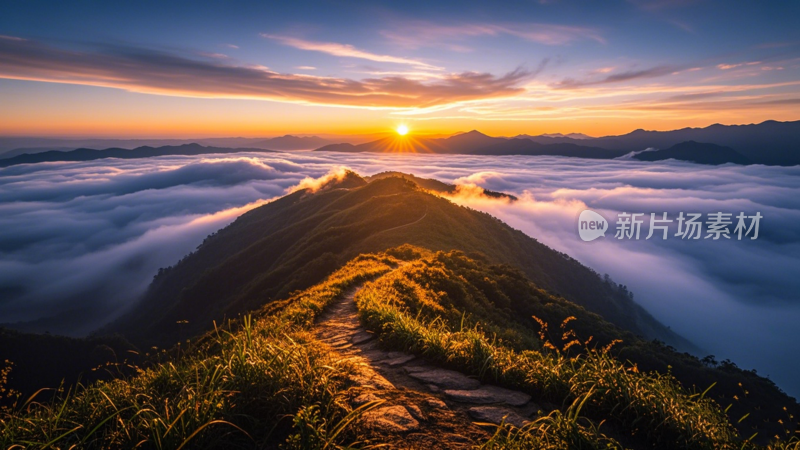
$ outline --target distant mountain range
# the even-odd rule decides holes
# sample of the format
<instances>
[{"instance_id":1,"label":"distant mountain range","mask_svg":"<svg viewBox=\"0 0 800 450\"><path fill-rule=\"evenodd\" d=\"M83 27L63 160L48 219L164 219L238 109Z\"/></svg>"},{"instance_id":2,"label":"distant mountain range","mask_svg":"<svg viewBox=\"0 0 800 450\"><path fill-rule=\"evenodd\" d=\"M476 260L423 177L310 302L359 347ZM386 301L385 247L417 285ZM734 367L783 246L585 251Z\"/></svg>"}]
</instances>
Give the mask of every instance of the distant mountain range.
<instances>
[{"instance_id":1,"label":"distant mountain range","mask_svg":"<svg viewBox=\"0 0 800 450\"><path fill-rule=\"evenodd\" d=\"M0 167L30 163L60 161L81 161L111 157L118 158L141 158L173 154L184 155L278 150L283 151L314 149L321 151L356 153L361 152L496 155L561 156L597 159L627 158L648 161L674 159L703 164L743 164L792 165L800 164L800 121L788 122L767 121L760 124L726 126L714 125L704 128L688 128L664 132L639 130L623 135L593 138L579 133L561 134L546 134L535 136L521 135L511 138L488 136L476 130L440 138L405 136L392 136L357 144L346 142L333 144L329 139L317 137L284 136L265 140L240 138L208 139L182 145L142 146L132 149L119 146L102 150L83 148L72 150L60 147L22 148L0 154ZM0 147L14 143L13 138L0 138ZM247 142L247 146L236 143Z\"/></svg>"},{"instance_id":2,"label":"distant mountain range","mask_svg":"<svg viewBox=\"0 0 800 450\"><path fill-rule=\"evenodd\" d=\"M86 161L107 158L135 159L171 155L192 155L249 152L270 152L272 151L256 148L229 148L207 147L197 144L185 144L178 146L166 146L155 148L147 146L136 148L132 150L117 148L113 148L102 150L96 150L83 148L70 151L51 151L29 154L23 154L5 159L0 159L0 167L5 167L22 164L63 161Z\"/></svg>"},{"instance_id":3,"label":"distant mountain range","mask_svg":"<svg viewBox=\"0 0 800 450\"><path fill-rule=\"evenodd\" d=\"M408 137L389 137L366 143L357 145L346 143L329 145L320 148L316 151L353 152L372 152L387 153L402 152L448 154L500 155L563 156L602 159L609 159L625 155L625 151L568 143L541 144L526 138L511 138L491 137L475 130L445 138L431 139Z\"/></svg>"},{"instance_id":4,"label":"distant mountain range","mask_svg":"<svg viewBox=\"0 0 800 450\"><path fill-rule=\"evenodd\" d=\"M536 140L540 138L546 138L553 139L564 138L578 140L583 140L594 139L594 137L590 136L580 133L570 133L566 134L558 133L551 133L547 134L544 134L533 136L522 134L515 137L518 138L525 138L533 140Z\"/></svg>"},{"instance_id":5,"label":"distant mountain range","mask_svg":"<svg viewBox=\"0 0 800 450\"><path fill-rule=\"evenodd\" d=\"M759 124L743 125L714 125L704 128L688 128L663 132L639 130L623 135L598 138L591 141L592 145L603 148L612 148L630 151L638 151L650 148L666 149L682 142L692 141L729 147L756 164L783 165L793 165L800 164L800 121L787 122L767 121Z\"/></svg>"},{"instance_id":6,"label":"distant mountain range","mask_svg":"<svg viewBox=\"0 0 800 450\"><path fill-rule=\"evenodd\" d=\"M260 148L264 148L276 150L312 150L332 143L332 141L315 136L305 137L286 135L287 136L278 137L257 142L256 142L250 146Z\"/></svg>"},{"instance_id":7,"label":"distant mountain range","mask_svg":"<svg viewBox=\"0 0 800 450\"><path fill-rule=\"evenodd\" d=\"M64 152L82 148L97 149L119 148L129 150L145 147L179 146L192 143L210 147L227 148L252 148L274 150L312 150L336 142L341 142L315 136L300 136L286 135L269 139L259 138L216 138L194 139L68 139L46 138L12 137L0 137L0 158L10 158L18 155L56 151ZM363 137L354 137L359 140Z\"/></svg>"},{"instance_id":8,"label":"distant mountain range","mask_svg":"<svg viewBox=\"0 0 800 450\"><path fill-rule=\"evenodd\" d=\"M645 150L631 155L632 158L643 161L657 161L673 159L703 164L716 165L726 163L731 163L744 165L752 163L748 159L729 147L720 146L715 144L701 143L693 141L686 141L662 150Z\"/></svg>"},{"instance_id":9,"label":"distant mountain range","mask_svg":"<svg viewBox=\"0 0 800 450\"><path fill-rule=\"evenodd\" d=\"M561 135L519 136L512 138L491 137L476 131L439 139L409 138L385 138L358 145L346 144L335 144L322 147L318 151L355 152L398 152L409 151L421 153L503 155L553 155L603 159L615 158L653 148L647 155L635 158L644 160L679 159L707 164L718 164L729 163L744 164L793 165L800 164L800 121L788 122L767 121L760 124L744 125L714 125L704 128L688 128L666 132L637 130L624 135L595 138L578 138ZM684 144L680 148L661 153L679 144ZM716 147L728 147L722 152Z\"/></svg>"}]
</instances>

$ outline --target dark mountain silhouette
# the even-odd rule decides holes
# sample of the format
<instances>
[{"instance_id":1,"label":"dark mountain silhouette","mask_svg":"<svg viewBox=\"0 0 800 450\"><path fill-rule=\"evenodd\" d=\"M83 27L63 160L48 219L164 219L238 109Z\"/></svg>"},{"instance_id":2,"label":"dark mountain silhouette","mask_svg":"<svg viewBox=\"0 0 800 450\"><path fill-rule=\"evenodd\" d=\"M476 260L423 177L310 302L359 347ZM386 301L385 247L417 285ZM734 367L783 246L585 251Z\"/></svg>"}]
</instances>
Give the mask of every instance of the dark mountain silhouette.
<instances>
[{"instance_id":1,"label":"dark mountain silhouette","mask_svg":"<svg viewBox=\"0 0 800 450\"><path fill-rule=\"evenodd\" d=\"M449 150L450 153L481 153L481 151L490 151L493 149L501 148L510 142L514 142L503 138L497 138L486 135L475 130L469 132L458 134L445 138L434 140L441 146Z\"/></svg>"},{"instance_id":2,"label":"dark mountain silhouette","mask_svg":"<svg viewBox=\"0 0 800 450\"><path fill-rule=\"evenodd\" d=\"M246 138L240 137L218 138L172 139L113 139L95 138L89 139L57 138L17 137L0 137L0 158L8 158L25 153L39 153L47 151L69 151L81 148L99 149L118 148L131 150L135 148L147 146L152 147L175 146L196 143L204 146L228 148L240 148L261 147L252 144L261 141L265 138Z\"/></svg>"},{"instance_id":3,"label":"dark mountain silhouette","mask_svg":"<svg viewBox=\"0 0 800 450\"><path fill-rule=\"evenodd\" d=\"M59 151L50 151L32 154L23 154L5 159L0 159L0 167L6 167L15 165L45 162L86 161L107 158L135 159L171 155L187 155L222 154L244 152L272 152L268 150L253 148L229 148L207 147L197 144L186 144L177 146L166 146L157 148L145 146L131 150L119 148L113 148L102 150L96 150L83 148L65 152Z\"/></svg>"},{"instance_id":4,"label":"dark mountain silhouette","mask_svg":"<svg viewBox=\"0 0 800 450\"><path fill-rule=\"evenodd\" d=\"M690 141L708 143L729 147L742 155L755 164L782 165L793 165L800 164L800 121L787 122L767 121L759 124L739 125L723 125L717 124L702 128L687 128L665 132L638 130L624 135L603 137L590 140L593 146L610 149L623 150L627 152L638 151L650 148L666 149L680 143ZM573 140L573 143L579 144L585 141Z\"/></svg>"},{"instance_id":5,"label":"dark mountain silhouette","mask_svg":"<svg viewBox=\"0 0 800 450\"><path fill-rule=\"evenodd\" d=\"M278 137L255 142L249 145L253 147L277 150L309 150L318 148L322 146L331 144L333 141L315 136L301 137L290 135L286 135L284 136Z\"/></svg>"},{"instance_id":6,"label":"dark mountain silhouette","mask_svg":"<svg viewBox=\"0 0 800 450\"><path fill-rule=\"evenodd\" d=\"M510 139L498 137L491 137L474 130L469 132L455 135L447 138L431 139L408 137L389 137L358 145L346 144L335 144L322 147L316 151L355 152L375 152L382 153L405 152L421 153L454 154L498 155L531 155L565 156L600 159L608 159L618 157L628 153L623 151L576 144L569 142L559 142L548 144L541 144L525 138L516 138Z\"/></svg>"},{"instance_id":7,"label":"dark mountain silhouette","mask_svg":"<svg viewBox=\"0 0 800 450\"><path fill-rule=\"evenodd\" d=\"M596 138L580 133L570 133L566 134L558 133L546 133L548 134L532 135L523 134L515 136L515 138L526 139L545 144L563 142L571 142L575 140L590 140Z\"/></svg>"},{"instance_id":8,"label":"dark mountain silhouette","mask_svg":"<svg viewBox=\"0 0 800 450\"><path fill-rule=\"evenodd\" d=\"M0 364L7 360L13 362L12 388L20 392L26 398L42 387L57 388L62 381L68 386L80 381L86 383L100 379L107 379L125 372L124 367L117 367L116 364L136 362L142 360L133 346L120 336L106 336L83 339L47 334L39 334L25 333L0 327Z\"/></svg>"},{"instance_id":9,"label":"dark mountain silhouette","mask_svg":"<svg viewBox=\"0 0 800 450\"><path fill-rule=\"evenodd\" d=\"M718 164L722 162L736 162L741 164L800 165L800 121L790 122L767 121L760 124L742 125L714 125L704 128L687 128L665 132L638 130L624 135L593 138L574 133L566 135L552 134L534 136L522 135L512 138L491 137L475 130L443 138L425 138L392 136L357 145L346 143L330 144L328 140L314 136L310 137L285 136L266 140L256 140L241 138L226 138L197 140L205 144L212 143L207 147L197 143L158 147L142 146L131 150L116 147L104 150L80 149L65 152L62 141L52 141L63 145L47 152L44 147L18 149L3 153L0 166L53 161L83 161L109 157L124 158L140 158L170 154L189 155L216 153L256 152L274 150L294 150L314 148L318 151L349 152L462 154L497 155L561 156L600 159L610 159L651 148L665 150L685 142L696 142L726 147L744 157L740 158L728 151L729 156L721 155L720 151L695 147L703 155L692 155L689 144L673 151L673 158L707 164ZM232 148L220 146L246 142L248 147ZM4 138L0 141L17 142L24 138ZM42 144L50 141L27 139L33 143ZM636 159L649 160L656 155L647 155ZM659 159L670 159L662 157L668 153L659 153Z\"/></svg>"},{"instance_id":10,"label":"dark mountain silhouette","mask_svg":"<svg viewBox=\"0 0 800 450\"><path fill-rule=\"evenodd\" d=\"M67 152L76 149L73 147L25 147L13 149L0 153L0 159L7 159L16 156L24 154L28 154L41 153L51 151Z\"/></svg>"},{"instance_id":11,"label":"dark mountain silhouette","mask_svg":"<svg viewBox=\"0 0 800 450\"><path fill-rule=\"evenodd\" d=\"M662 150L658 150L639 152L631 157L643 161L657 161L669 159L673 159L692 162L701 164L718 165L728 163L741 164L743 165L751 163L748 159L729 147L725 147L714 144L700 143L693 141L687 141Z\"/></svg>"},{"instance_id":12,"label":"dark mountain silhouette","mask_svg":"<svg viewBox=\"0 0 800 450\"><path fill-rule=\"evenodd\" d=\"M359 145L335 144L319 148L320 151L359 152L389 152L408 151L428 153L446 153L500 155L554 155L590 158L610 159L650 148L667 149L681 143L692 141L728 147L746 158L750 163L774 165L800 165L800 121L788 122L767 121L760 124L742 125L714 125L704 128L687 128L665 132L638 130L619 136L610 136L588 139L577 139L566 136L531 136L521 135L514 138L493 138L474 131L442 139L388 138ZM704 157L682 158L699 162Z\"/></svg>"},{"instance_id":13,"label":"dark mountain silhouette","mask_svg":"<svg viewBox=\"0 0 800 450\"><path fill-rule=\"evenodd\" d=\"M520 268L538 285L574 301L621 327L651 339L656 338L677 347L691 349L691 344L662 325L631 299L628 293L610 286L598 274L566 255L555 251L487 214L459 206L419 188L417 184L404 178L386 177L369 182L349 171L342 179L313 193L307 190L298 191L247 213L205 241L198 249L173 267L161 271L138 306L106 330L120 332L140 345L168 345L211 328L213 319L219 321L253 309L316 283L344 262L362 253L378 251L407 243L437 250L458 250L483 253L494 262L512 264Z\"/></svg>"}]
</instances>

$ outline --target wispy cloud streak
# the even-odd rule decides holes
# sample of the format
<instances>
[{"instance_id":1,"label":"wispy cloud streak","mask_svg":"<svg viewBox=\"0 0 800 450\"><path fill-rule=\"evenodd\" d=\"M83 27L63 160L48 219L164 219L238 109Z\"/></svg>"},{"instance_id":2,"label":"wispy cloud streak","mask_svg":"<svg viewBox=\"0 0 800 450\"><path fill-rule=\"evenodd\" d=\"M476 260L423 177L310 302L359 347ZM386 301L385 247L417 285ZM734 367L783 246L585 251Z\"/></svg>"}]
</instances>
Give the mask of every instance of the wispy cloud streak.
<instances>
[{"instance_id":1,"label":"wispy cloud streak","mask_svg":"<svg viewBox=\"0 0 800 450\"><path fill-rule=\"evenodd\" d=\"M662 65L645 69L635 70L630 70L623 72L615 73L599 79L594 79L578 80L571 78L566 78L557 83L553 84L553 88L564 89L573 89L591 86L631 81L639 79L657 78L675 73L683 69L681 66Z\"/></svg>"},{"instance_id":2,"label":"wispy cloud streak","mask_svg":"<svg viewBox=\"0 0 800 450\"><path fill-rule=\"evenodd\" d=\"M605 40L598 30L584 27L536 23L469 23L445 25L424 21L402 22L395 30L387 30L382 32L383 36L395 44L407 48L414 49L424 47L443 47L458 51L469 51L468 47L459 42L469 38L509 35L528 41L546 45L566 45L581 40L590 40L605 44Z\"/></svg>"},{"instance_id":3,"label":"wispy cloud streak","mask_svg":"<svg viewBox=\"0 0 800 450\"><path fill-rule=\"evenodd\" d=\"M341 78L279 73L262 66L237 65L226 60L213 58L201 60L171 53L131 47L109 47L94 52L67 50L29 40L0 39L0 78L98 86L123 89L135 92L177 96L219 98L242 98L356 107L409 109L434 107L461 102L514 95L523 91L519 84L530 75L525 69L518 69L501 76L488 73L468 72L446 74L438 79L426 82L399 76L390 76L358 80Z\"/></svg>"},{"instance_id":4,"label":"wispy cloud streak","mask_svg":"<svg viewBox=\"0 0 800 450\"><path fill-rule=\"evenodd\" d=\"M409 65L430 70L443 70L443 68L431 65L421 61L417 60L387 55L381 55L358 49L351 45L332 42L323 42L311 41L285 36L274 35L262 33L262 37L278 41L285 45L303 50L320 52L335 56L368 60L378 62L382 62Z\"/></svg>"}]
</instances>

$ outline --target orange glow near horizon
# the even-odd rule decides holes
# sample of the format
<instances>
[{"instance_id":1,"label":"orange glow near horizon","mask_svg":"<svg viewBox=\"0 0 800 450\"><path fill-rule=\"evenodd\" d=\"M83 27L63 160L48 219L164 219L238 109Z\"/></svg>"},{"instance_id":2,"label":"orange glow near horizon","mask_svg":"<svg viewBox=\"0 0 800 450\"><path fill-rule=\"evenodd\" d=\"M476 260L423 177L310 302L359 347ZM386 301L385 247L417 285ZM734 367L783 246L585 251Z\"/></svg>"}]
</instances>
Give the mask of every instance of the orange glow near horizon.
<instances>
[{"instance_id":1,"label":"orange glow near horizon","mask_svg":"<svg viewBox=\"0 0 800 450\"><path fill-rule=\"evenodd\" d=\"M200 118L198 110L172 114L138 114L134 111L119 113L108 108L105 117L93 117L75 111L71 117L53 112L27 115L24 111L0 111L0 136L28 136L88 138L145 138L150 139L171 138L182 139L224 137L268 137L289 134L331 136L358 136L373 138L387 135L386 116L381 113L370 116L362 111L349 110L350 115L308 114L305 120L293 117L260 113L244 114L235 117L212 114ZM436 137L445 136L474 129L491 136L515 136L521 134L568 133L577 132L596 137L625 134L637 129L666 131L687 127L704 127L718 123L725 125L759 123L768 120L789 121L798 120L797 114L783 114L774 110L761 114L746 116L719 113L716 118L711 116L662 118L624 118L620 117L598 118L584 121L566 118L549 120L503 121L445 118L422 121L414 127L413 135ZM392 129L391 134L397 137L401 136L397 129Z\"/></svg>"},{"instance_id":2,"label":"orange glow near horizon","mask_svg":"<svg viewBox=\"0 0 800 450\"><path fill-rule=\"evenodd\" d=\"M424 141L411 136L403 135L397 135L386 138L384 142L386 146L384 152L389 153L435 153L434 149L430 148L428 144Z\"/></svg>"},{"instance_id":3,"label":"orange glow near horizon","mask_svg":"<svg viewBox=\"0 0 800 450\"><path fill-rule=\"evenodd\" d=\"M398 128L403 124L416 137L441 137L474 129L491 136L534 135L548 133L583 133L595 137L628 133L636 129L665 131L689 127L704 127L717 123L728 125L758 123L767 120L790 121L800 119L796 110L783 104L739 109L712 108L689 110L634 109L629 105L609 105L559 108L544 112L529 110L537 116L516 115L521 111L504 109L506 104L500 101L495 110L473 109L481 114L473 116L453 110L414 115L397 116L403 111L393 111L243 100L197 99L128 93L111 90L94 91L101 88L73 88L68 95L52 97L45 94L10 96L4 108L0 108L0 135L87 138L109 138L184 139L222 137L270 137L288 134L331 136L348 136L351 140L363 142L390 135L401 137Z\"/></svg>"}]
</instances>

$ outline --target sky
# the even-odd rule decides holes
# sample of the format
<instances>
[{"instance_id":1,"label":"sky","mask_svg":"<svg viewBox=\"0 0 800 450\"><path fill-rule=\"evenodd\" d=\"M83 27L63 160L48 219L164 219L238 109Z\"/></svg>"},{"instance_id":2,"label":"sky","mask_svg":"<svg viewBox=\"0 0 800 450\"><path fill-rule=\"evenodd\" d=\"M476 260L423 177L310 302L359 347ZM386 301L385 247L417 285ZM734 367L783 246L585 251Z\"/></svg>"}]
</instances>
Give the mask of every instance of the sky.
<instances>
[{"instance_id":1,"label":"sky","mask_svg":"<svg viewBox=\"0 0 800 450\"><path fill-rule=\"evenodd\" d=\"M73 2L31 0L6 2L0 15L0 135L142 138L231 136L264 137L287 134L359 134L384 132L404 123L417 134L453 133L475 129L494 135L582 132L594 136L621 134L637 129L667 130L685 127L800 119L800 3L693 0L566 1L482 2L381 2L269 2L201 1Z\"/></svg>"},{"instance_id":2,"label":"sky","mask_svg":"<svg viewBox=\"0 0 800 450\"><path fill-rule=\"evenodd\" d=\"M514 203L472 195L472 189L463 189L451 200L491 214L549 246L567 254L633 290L635 300L666 325L720 361L729 358L743 368L756 369L795 397L800 397L799 361L786 355L800 354L800 279L796 276L800 261L800 196L800 166L707 166L675 161L595 160L559 157L362 154L298 152L121 159L19 165L0 169L0 322L34 322L32 331L83 336L120 314L135 302L161 267L171 266L196 247L208 235L234 221L240 214L281 196L306 180L348 167L364 175L385 171L386 167L459 184L512 193L520 199ZM758 239L645 240L646 227L640 240L615 240L613 229L597 241L583 242L577 232L578 215L587 207L602 214L614 226L618 212L667 213L674 219L680 213L741 212L762 214Z\"/></svg>"}]
</instances>

